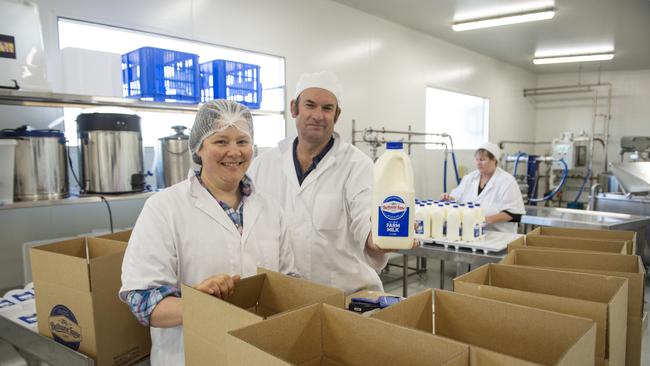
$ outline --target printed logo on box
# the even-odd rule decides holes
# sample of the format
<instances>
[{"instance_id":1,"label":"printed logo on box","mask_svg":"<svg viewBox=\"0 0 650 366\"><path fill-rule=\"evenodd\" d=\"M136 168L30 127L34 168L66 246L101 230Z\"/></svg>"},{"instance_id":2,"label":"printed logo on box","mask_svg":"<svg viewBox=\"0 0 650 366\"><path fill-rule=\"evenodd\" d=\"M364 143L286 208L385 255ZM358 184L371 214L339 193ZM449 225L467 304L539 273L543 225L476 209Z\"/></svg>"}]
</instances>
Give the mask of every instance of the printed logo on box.
<instances>
[{"instance_id":1,"label":"printed logo on box","mask_svg":"<svg viewBox=\"0 0 650 366\"><path fill-rule=\"evenodd\" d=\"M409 233L409 208L401 197L395 196L388 196L378 208L379 212L379 219L378 236L407 237Z\"/></svg>"},{"instance_id":2,"label":"printed logo on box","mask_svg":"<svg viewBox=\"0 0 650 366\"><path fill-rule=\"evenodd\" d=\"M48 320L49 327L54 340L67 346L75 350L78 350L82 339L81 327L79 326L75 316L72 311L63 305L60 304L53 307L50 313Z\"/></svg>"}]
</instances>

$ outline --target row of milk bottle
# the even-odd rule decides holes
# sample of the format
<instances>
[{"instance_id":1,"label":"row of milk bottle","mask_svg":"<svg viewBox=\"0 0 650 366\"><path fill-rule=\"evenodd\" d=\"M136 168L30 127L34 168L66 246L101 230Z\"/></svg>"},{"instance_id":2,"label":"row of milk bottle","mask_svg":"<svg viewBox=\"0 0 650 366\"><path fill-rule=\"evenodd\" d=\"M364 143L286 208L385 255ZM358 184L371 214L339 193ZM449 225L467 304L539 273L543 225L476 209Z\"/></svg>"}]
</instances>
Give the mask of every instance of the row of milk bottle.
<instances>
[{"instance_id":1,"label":"row of milk bottle","mask_svg":"<svg viewBox=\"0 0 650 366\"><path fill-rule=\"evenodd\" d=\"M485 229L486 223L482 208L479 203L474 204L470 203L465 204L453 202L430 201L422 201L416 204L415 215L416 228L415 231L415 237L425 239L431 238L436 239L445 239L449 241L459 241L470 242L484 239L486 234Z\"/></svg>"}]
</instances>

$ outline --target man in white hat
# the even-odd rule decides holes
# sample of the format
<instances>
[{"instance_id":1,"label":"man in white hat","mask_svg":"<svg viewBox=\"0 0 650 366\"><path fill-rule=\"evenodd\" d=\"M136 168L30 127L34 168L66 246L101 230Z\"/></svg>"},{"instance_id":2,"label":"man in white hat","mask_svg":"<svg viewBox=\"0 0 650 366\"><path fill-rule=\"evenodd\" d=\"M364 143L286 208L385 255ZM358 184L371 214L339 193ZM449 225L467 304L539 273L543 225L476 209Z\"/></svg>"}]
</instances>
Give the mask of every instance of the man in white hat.
<instances>
[{"instance_id":1,"label":"man in white hat","mask_svg":"<svg viewBox=\"0 0 650 366\"><path fill-rule=\"evenodd\" d=\"M486 142L476 149L475 156L476 170L471 172L464 176L459 186L452 190L450 194L444 193L441 198L447 200L457 200L463 202L479 203L485 215L489 230L517 233L517 223L525 212L524 202L518 185L514 177L497 166L501 151L497 144Z\"/></svg>"},{"instance_id":2,"label":"man in white hat","mask_svg":"<svg viewBox=\"0 0 650 366\"><path fill-rule=\"evenodd\" d=\"M315 282L342 289L348 294L364 289L383 291L377 271L386 265L387 257L372 241L370 216L371 211L373 164L370 158L355 147L345 141L333 130L341 111L341 87L335 75L325 71L319 73L302 75L298 81L294 99L290 102L291 114L295 121L298 134L281 141L278 146L269 150L255 159L248 172L257 188L270 194L278 200L287 217L288 234L293 244L296 266L300 275Z\"/></svg>"}]
</instances>

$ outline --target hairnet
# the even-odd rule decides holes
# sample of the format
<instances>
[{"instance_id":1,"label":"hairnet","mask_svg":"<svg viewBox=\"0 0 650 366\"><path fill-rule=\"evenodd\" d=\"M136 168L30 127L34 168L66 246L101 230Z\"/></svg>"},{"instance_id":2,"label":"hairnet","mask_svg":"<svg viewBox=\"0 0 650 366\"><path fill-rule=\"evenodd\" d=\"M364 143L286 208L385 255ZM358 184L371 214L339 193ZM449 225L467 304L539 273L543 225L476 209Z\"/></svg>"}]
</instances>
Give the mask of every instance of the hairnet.
<instances>
[{"instance_id":1,"label":"hairnet","mask_svg":"<svg viewBox=\"0 0 650 366\"><path fill-rule=\"evenodd\" d=\"M201 164L201 160L197 153L205 139L216 132L220 132L229 127L234 126L251 137L251 143L253 139L253 125L252 114L248 108L236 102L222 99L207 102L201 106L196 115L195 120L190 133L189 145L193 161L198 164Z\"/></svg>"},{"instance_id":2,"label":"hairnet","mask_svg":"<svg viewBox=\"0 0 650 366\"><path fill-rule=\"evenodd\" d=\"M477 151L482 149L487 151L491 153L497 160L499 159L501 154L501 150L498 145L495 144L491 142L485 142L478 147Z\"/></svg>"},{"instance_id":3,"label":"hairnet","mask_svg":"<svg viewBox=\"0 0 650 366\"><path fill-rule=\"evenodd\" d=\"M296 85L296 90L294 98L297 98L305 90L309 88L319 88L327 90L333 94L336 97L339 108L342 103L342 88L336 75L328 71L322 71L317 73L306 73L301 75Z\"/></svg>"}]
</instances>

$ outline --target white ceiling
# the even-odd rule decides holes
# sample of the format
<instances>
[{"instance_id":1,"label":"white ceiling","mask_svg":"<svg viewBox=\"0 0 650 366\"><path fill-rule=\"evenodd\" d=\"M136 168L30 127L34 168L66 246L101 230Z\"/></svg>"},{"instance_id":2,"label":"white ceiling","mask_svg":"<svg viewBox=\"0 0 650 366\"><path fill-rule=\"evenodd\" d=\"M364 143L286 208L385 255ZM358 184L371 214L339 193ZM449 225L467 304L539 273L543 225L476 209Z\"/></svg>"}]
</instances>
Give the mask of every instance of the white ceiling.
<instances>
[{"instance_id":1,"label":"white ceiling","mask_svg":"<svg viewBox=\"0 0 650 366\"><path fill-rule=\"evenodd\" d=\"M650 0L364 0L332 0L337 2L408 27L460 46L538 73L578 71L580 64L583 71L604 70L629 70L650 69ZM455 32L450 28L453 21L510 12L526 9L550 6L557 8L556 16L550 20L460 32ZM545 65L533 65L532 60L535 53L561 51L572 53L579 51L594 51L598 48L614 46L615 56L611 61Z\"/></svg>"}]
</instances>

